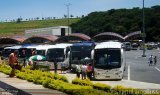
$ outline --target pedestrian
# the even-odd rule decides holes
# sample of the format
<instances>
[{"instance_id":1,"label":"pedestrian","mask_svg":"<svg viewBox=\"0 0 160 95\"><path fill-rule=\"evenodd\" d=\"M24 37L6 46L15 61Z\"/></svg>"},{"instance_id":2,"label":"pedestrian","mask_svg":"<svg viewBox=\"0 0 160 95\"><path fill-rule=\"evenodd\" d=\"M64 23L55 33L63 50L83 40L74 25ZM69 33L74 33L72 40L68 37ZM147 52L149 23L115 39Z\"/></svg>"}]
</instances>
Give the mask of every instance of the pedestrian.
<instances>
[{"instance_id":1,"label":"pedestrian","mask_svg":"<svg viewBox=\"0 0 160 95\"><path fill-rule=\"evenodd\" d=\"M65 74L65 71L66 65L63 61L61 64L61 73L64 74Z\"/></svg>"},{"instance_id":2,"label":"pedestrian","mask_svg":"<svg viewBox=\"0 0 160 95\"><path fill-rule=\"evenodd\" d=\"M153 63L153 56L152 54L149 58L149 65L150 67Z\"/></svg>"},{"instance_id":3,"label":"pedestrian","mask_svg":"<svg viewBox=\"0 0 160 95\"><path fill-rule=\"evenodd\" d=\"M23 67L26 67L26 50L22 50L23 63Z\"/></svg>"},{"instance_id":4,"label":"pedestrian","mask_svg":"<svg viewBox=\"0 0 160 95\"><path fill-rule=\"evenodd\" d=\"M82 66L81 65L82 75L82 80L85 79L86 79L87 71L87 66L84 62Z\"/></svg>"},{"instance_id":5,"label":"pedestrian","mask_svg":"<svg viewBox=\"0 0 160 95\"><path fill-rule=\"evenodd\" d=\"M91 80L92 78L93 68L91 63L89 63L87 67L87 71L86 69L87 73L87 77Z\"/></svg>"},{"instance_id":6,"label":"pedestrian","mask_svg":"<svg viewBox=\"0 0 160 95\"><path fill-rule=\"evenodd\" d=\"M0 65L3 63L2 58L2 52L0 52Z\"/></svg>"},{"instance_id":7,"label":"pedestrian","mask_svg":"<svg viewBox=\"0 0 160 95\"><path fill-rule=\"evenodd\" d=\"M156 65L157 61L157 56L155 56L154 59L154 65Z\"/></svg>"},{"instance_id":8,"label":"pedestrian","mask_svg":"<svg viewBox=\"0 0 160 95\"><path fill-rule=\"evenodd\" d=\"M32 49L32 53L31 51L32 55L33 57L36 53L36 49Z\"/></svg>"},{"instance_id":9,"label":"pedestrian","mask_svg":"<svg viewBox=\"0 0 160 95\"><path fill-rule=\"evenodd\" d=\"M18 62L17 53L18 53L15 49L15 51L9 55L9 64L12 69L10 73L9 77L14 77L15 75L15 68L16 70L15 65L19 64L18 63Z\"/></svg>"},{"instance_id":10,"label":"pedestrian","mask_svg":"<svg viewBox=\"0 0 160 95\"><path fill-rule=\"evenodd\" d=\"M76 67L76 74L78 78L80 78L81 68L79 64L77 64Z\"/></svg>"}]
</instances>

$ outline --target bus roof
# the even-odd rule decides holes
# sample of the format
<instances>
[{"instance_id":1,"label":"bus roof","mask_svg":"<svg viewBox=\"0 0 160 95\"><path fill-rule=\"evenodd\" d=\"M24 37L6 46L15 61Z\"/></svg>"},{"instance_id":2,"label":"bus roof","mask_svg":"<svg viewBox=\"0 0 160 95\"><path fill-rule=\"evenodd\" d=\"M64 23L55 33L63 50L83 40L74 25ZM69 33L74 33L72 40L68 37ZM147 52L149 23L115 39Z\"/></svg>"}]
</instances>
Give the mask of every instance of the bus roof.
<instances>
[{"instance_id":1,"label":"bus roof","mask_svg":"<svg viewBox=\"0 0 160 95\"><path fill-rule=\"evenodd\" d=\"M96 44L93 42L79 42L81 43L76 43L71 46L92 46Z\"/></svg>"},{"instance_id":2,"label":"bus roof","mask_svg":"<svg viewBox=\"0 0 160 95\"><path fill-rule=\"evenodd\" d=\"M50 49L56 48L60 48L64 49L69 46L73 45L72 44L66 43L59 43L61 44L56 44L52 47Z\"/></svg>"},{"instance_id":3,"label":"bus roof","mask_svg":"<svg viewBox=\"0 0 160 95\"><path fill-rule=\"evenodd\" d=\"M23 46L20 45L18 45L16 46L6 47L3 49L19 49Z\"/></svg>"},{"instance_id":4,"label":"bus roof","mask_svg":"<svg viewBox=\"0 0 160 95\"><path fill-rule=\"evenodd\" d=\"M36 50L47 50L47 49L55 47L55 45L38 45L36 48Z\"/></svg>"},{"instance_id":5,"label":"bus roof","mask_svg":"<svg viewBox=\"0 0 160 95\"><path fill-rule=\"evenodd\" d=\"M97 44L95 47L95 49L108 48L121 48L122 47L122 43L118 42L104 42Z\"/></svg>"}]
</instances>

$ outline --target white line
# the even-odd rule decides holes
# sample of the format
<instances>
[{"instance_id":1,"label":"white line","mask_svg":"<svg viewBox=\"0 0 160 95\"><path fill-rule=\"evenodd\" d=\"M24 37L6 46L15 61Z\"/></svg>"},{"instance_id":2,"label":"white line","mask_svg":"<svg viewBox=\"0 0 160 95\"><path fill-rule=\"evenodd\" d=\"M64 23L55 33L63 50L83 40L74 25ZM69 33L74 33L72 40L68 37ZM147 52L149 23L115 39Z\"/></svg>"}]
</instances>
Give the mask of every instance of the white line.
<instances>
[{"instance_id":1,"label":"white line","mask_svg":"<svg viewBox=\"0 0 160 95\"><path fill-rule=\"evenodd\" d=\"M128 80L130 80L130 65L128 65Z\"/></svg>"},{"instance_id":2,"label":"white line","mask_svg":"<svg viewBox=\"0 0 160 95\"><path fill-rule=\"evenodd\" d=\"M160 73L160 69L156 67L154 68L157 69Z\"/></svg>"}]
</instances>

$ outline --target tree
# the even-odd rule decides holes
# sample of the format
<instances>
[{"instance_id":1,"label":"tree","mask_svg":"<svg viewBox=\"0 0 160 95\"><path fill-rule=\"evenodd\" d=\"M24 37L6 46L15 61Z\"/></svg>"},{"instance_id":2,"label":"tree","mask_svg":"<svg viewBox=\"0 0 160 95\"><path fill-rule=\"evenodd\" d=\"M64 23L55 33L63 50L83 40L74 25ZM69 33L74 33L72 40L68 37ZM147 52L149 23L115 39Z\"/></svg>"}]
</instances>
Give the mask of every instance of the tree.
<instances>
[{"instance_id":1,"label":"tree","mask_svg":"<svg viewBox=\"0 0 160 95\"><path fill-rule=\"evenodd\" d=\"M21 17L19 18L17 18L16 22L19 23L23 20L22 19Z\"/></svg>"},{"instance_id":2,"label":"tree","mask_svg":"<svg viewBox=\"0 0 160 95\"><path fill-rule=\"evenodd\" d=\"M69 16L72 18L75 16L71 15Z\"/></svg>"},{"instance_id":3,"label":"tree","mask_svg":"<svg viewBox=\"0 0 160 95\"><path fill-rule=\"evenodd\" d=\"M39 17L37 17L36 20L39 20Z\"/></svg>"},{"instance_id":4,"label":"tree","mask_svg":"<svg viewBox=\"0 0 160 95\"><path fill-rule=\"evenodd\" d=\"M86 16L82 15L81 17L82 17L78 22L71 24L72 29L73 31L71 32L80 32L88 35L92 37L102 32L114 32L120 34L124 36L132 32L138 31L142 30L142 9L140 8L134 8L132 9L112 9L107 11L101 12L93 12L91 13ZM150 8L145 8L145 31L147 38L146 36L146 41L160 41L160 33L159 35L160 29L160 6L154 6Z\"/></svg>"},{"instance_id":5,"label":"tree","mask_svg":"<svg viewBox=\"0 0 160 95\"><path fill-rule=\"evenodd\" d=\"M64 18L67 18L67 15L64 15Z\"/></svg>"}]
</instances>

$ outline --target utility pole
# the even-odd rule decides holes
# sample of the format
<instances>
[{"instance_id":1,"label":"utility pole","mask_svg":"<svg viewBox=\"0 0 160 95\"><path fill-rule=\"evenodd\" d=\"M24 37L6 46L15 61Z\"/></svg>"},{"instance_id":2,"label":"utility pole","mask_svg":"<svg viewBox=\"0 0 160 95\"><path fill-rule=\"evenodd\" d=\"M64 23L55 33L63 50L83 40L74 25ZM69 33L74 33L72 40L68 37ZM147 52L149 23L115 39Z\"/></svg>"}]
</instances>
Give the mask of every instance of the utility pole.
<instances>
[{"instance_id":1,"label":"utility pole","mask_svg":"<svg viewBox=\"0 0 160 95\"><path fill-rule=\"evenodd\" d=\"M145 19L144 6L144 0L143 1L143 31L142 35L143 41L143 52L142 57L146 57L145 52L145 36L146 38L145 29Z\"/></svg>"},{"instance_id":2,"label":"utility pole","mask_svg":"<svg viewBox=\"0 0 160 95\"><path fill-rule=\"evenodd\" d=\"M69 23L70 25L69 18L69 13L70 9L69 8L71 4L69 3L67 4L65 4L67 8L67 18L68 30L68 43L69 41L69 30L70 32L69 27Z\"/></svg>"}]
</instances>

